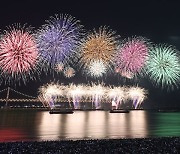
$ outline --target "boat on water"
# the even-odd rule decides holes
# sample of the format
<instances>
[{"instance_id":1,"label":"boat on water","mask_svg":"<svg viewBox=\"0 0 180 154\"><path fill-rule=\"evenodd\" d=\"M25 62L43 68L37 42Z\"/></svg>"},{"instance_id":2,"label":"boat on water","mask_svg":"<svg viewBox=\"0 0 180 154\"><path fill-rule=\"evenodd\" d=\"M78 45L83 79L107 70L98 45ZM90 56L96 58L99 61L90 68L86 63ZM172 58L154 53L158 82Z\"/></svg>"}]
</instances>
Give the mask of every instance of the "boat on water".
<instances>
[{"instance_id":1,"label":"boat on water","mask_svg":"<svg viewBox=\"0 0 180 154\"><path fill-rule=\"evenodd\" d=\"M131 111L127 110L117 109L113 109L109 111L111 112L109 113L129 113Z\"/></svg>"},{"instance_id":2,"label":"boat on water","mask_svg":"<svg viewBox=\"0 0 180 154\"><path fill-rule=\"evenodd\" d=\"M51 114L73 114L75 112L71 109L52 109L48 112Z\"/></svg>"}]
</instances>

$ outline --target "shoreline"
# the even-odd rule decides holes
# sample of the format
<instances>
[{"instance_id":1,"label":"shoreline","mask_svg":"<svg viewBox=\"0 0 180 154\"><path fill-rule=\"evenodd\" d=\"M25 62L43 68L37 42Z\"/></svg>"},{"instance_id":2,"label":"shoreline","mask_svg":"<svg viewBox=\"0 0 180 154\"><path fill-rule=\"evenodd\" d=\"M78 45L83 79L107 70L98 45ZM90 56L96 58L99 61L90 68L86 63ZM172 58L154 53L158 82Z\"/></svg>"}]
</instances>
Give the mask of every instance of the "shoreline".
<instances>
[{"instance_id":1,"label":"shoreline","mask_svg":"<svg viewBox=\"0 0 180 154\"><path fill-rule=\"evenodd\" d=\"M129 153L172 153L176 154L180 153L180 137L155 137L153 138L127 138L121 139L99 139L67 140L44 141L32 141L10 142L6 142L0 143L0 153L9 153L7 152L15 153L19 153L17 152L24 153L77 153Z\"/></svg>"},{"instance_id":2,"label":"shoreline","mask_svg":"<svg viewBox=\"0 0 180 154\"><path fill-rule=\"evenodd\" d=\"M174 112L180 112L180 111L179 107L178 109L117 109L120 110L137 111L148 111L163 112L169 112L167 111ZM25 108L26 107L22 108L2 108L1 106L0 111L13 110L33 110L37 111L35 110L40 111L50 111L50 109L46 108L33 108L29 107ZM74 111L110 111L113 109L71 109ZM68 107L67 109L69 109Z\"/></svg>"}]
</instances>

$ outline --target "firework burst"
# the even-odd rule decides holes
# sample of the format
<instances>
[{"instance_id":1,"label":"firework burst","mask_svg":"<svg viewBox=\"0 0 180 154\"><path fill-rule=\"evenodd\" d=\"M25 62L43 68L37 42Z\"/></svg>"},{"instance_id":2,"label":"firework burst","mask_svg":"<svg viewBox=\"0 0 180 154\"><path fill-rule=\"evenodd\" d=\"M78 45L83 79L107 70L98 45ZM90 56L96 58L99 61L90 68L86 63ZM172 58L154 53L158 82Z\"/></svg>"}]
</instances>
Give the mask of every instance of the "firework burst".
<instances>
[{"instance_id":1,"label":"firework burst","mask_svg":"<svg viewBox=\"0 0 180 154\"><path fill-rule=\"evenodd\" d=\"M101 103L104 99L105 101L105 95L106 97L105 93L106 95L106 86L105 88L103 84L97 84L99 85L95 84L92 84L91 88L90 86L90 90L89 94L91 94L92 100L92 101L94 104L96 109L100 108L101 107Z\"/></svg>"},{"instance_id":2,"label":"firework burst","mask_svg":"<svg viewBox=\"0 0 180 154\"><path fill-rule=\"evenodd\" d=\"M71 58L75 59L78 50L77 49L79 46L81 37L83 36L83 32L82 25L80 25L80 21L69 15L56 15L55 17L51 17L47 22L47 24L43 25L41 29L36 34L39 52L43 62L46 68L46 65L53 68L56 64L63 63L63 64L69 62Z\"/></svg>"},{"instance_id":3,"label":"firework burst","mask_svg":"<svg viewBox=\"0 0 180 154\"><path fill-rule=\"evenodd\" d=\"M60 102L62 98L63 100L66 99L68 100L65 102L73 102L73 107L76 109L82 108L80 103L89 102L93 103L92 104L92 108L94 108L98 109L102 107L101 104L104 102L108 103L106 102L112 103L112 106L116 106L116 109L118 109L122 103L126 103L125 101L129 99L133 101L133 107L138 108L136 107L140 106L144 99L146 98L147 92L144 88L136 87L113 87L115 86L106 87L102 82L101 84L93 83L86 85L82 84L76 85L72 83L68 85L62 85L51 83L49 84L43 85L43 86L39 88L39 96L38 98L43 102L44 106L52 108L56 106L56 103Z\"/></svg>"},{"instance_id":4,"label":"firework burst","mask_svg":"<svg viewBox=\"0 0 180 154\"><path fill-rule=\"evenodd\" d=\"M141 104L144 100L146 98L147 92L144 88L136 87L130 87L127 92L128 96L129 99L133 101L133 105L135 109L139 106L141 105Z\"/></svg>"},{"instance_id":5,"label":"firework burst","mask_svg":"<svg viewBox=\"0 0 180 154\"><path fill-rule=\"evenodd\" d=\"M107 96L112 103L113 104L111 105L116 107L117 110L118 108L122 103L124 99L125 101L125 87L110 87L107 93Z\"/></svg>"},{"instance_id":6,"label":"firework burst","mask_svg":"<svg viewBox=\"0 0 180 154\"><path fill-rule=\"evenodd\" d=\"M174 47L163 44L159 44L161 45L156 45L151 48L149 59L147 62L147 73L152 81L158 86L161 86L161 88L165 88L172 89L176 87L178 87L178 85L180 78L180 64L179 59L177 54L177 50Z\"/></svg>"},{"instance_id":7,"label":"firework burst","mask_svg":"<svg viewBox=\"0 0 180 154\"><path fill-rule=\"evenodd\" d=\"M57 64L56 64L55 68L54 68L57 73L62 72L64 69L64 64L63 63L59 63Z\"/></svg>"},{"instance_id":8,"label":"firework burst","mask_svg":"<svg viewBox=\"0 0 180 154\"><path fill-rule=\"evenodd\" d=\"M80 108L80 103L82 100L83 95L85 95L85 91L84 88L86 88L82 85L78 85L70 84L67 89L66 96L67 94L68 100L72 100L73 102L74 108L76 109Z\"/></svg>"},{"instance_id":9,"label":"firework burst","mask_svg":"<svg viewBox=\"0 0 180 154\"><path fill-rule=\"evenodd\" d=\"M75 71L72 67L69 67L65 68L64 72L64 76L67 78L71 78L71 77L75 76Z\"/></svg>"},{"instance_id":10,"label":"firework burst","mask_svg":"<svg viewBox=\"0 0 180 154\"><path fill-rule=\"evenodd\" d=\"M130 38L126 40L125 40L119 48L116 55L115 56L115 64L116 70L118 70L119 71L121 75L126 77L126 74L132 74L127 76L132 76L129 78L132 78L135 74L140 73L142 69L145 65L145 63L148 57L149 44L144 38L140 37L132 37L134 38Z\"/></svg>"},{"instance_id":11,"label":"firework burst","mask_svg":"<svg viewBox=\"0 0 180 154\"><path fill-rule=\"evenodd\" d=\"M85 69L89 67L89 64L91 64L93 60L94 61L102 61L102 63L109 67L112 65L115 52L117 48L117 38L120 36L116 36L114 31L110 30L105 27L100 27L98 32L94 30L95 31L91 33L86 37L82 43L81 47L80 58L81 58L80 62L85 68Z\"/></svg>"},{"instance_id":12,"label":"firework burst","mask_svg":"<svg viewBox=\"0 0 180 154\"><path fill-rule=\"evenodd\" d=\"M91 61L89 66L88 66L87 70L86 70L88 74L92 77L98 77L96 78L101 77L107 72L107 68L106 65L101 61L103 60L98 60L96 61Z\"/></svg>"},{"instance_id":13,"label":"firework burst","mask_svg":"<svg viewBox=\"0 0 180 154\"><path fill-rule=\"evenodd\" d=\"M48 107L53 108L58 98L58 97L63 96L64 96L65 88L66 87L58 84L51 83L49 84L44 85L39 88L39 96L38 96L41 101L42 102L44 106Z\"/></svg>"},{"instance_id":14,"label":"firework burst","mask_svg":"<svg viewBox=\"0 0 180 154\"><path fill-rule=\"evenodd\" d=\"M31 31L30 32L30 28L21 27L20 25L16 25L16 27L10 27L10 29L5 31L4 32L0 41L0 68L5 76L6 80L6 82L10 82L14 80L14 79L17 80L22 79L24 83L27 81L28 77L31 79L35 79L35 75L34 77L33 74L37 68L38 58L38 52L36 43Z\"/></svg>"}]
</instances>

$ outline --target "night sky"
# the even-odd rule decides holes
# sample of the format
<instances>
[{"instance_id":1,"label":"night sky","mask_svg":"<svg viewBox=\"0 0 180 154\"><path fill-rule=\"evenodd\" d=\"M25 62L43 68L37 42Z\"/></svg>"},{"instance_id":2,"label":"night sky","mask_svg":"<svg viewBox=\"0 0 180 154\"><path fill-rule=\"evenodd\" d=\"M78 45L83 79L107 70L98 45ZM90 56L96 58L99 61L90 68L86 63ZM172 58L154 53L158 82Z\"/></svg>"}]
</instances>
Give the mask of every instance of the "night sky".
<instances>
[{"instance_id":1,"label":"night sky","mask_svg":"<svg viewBox=\"0 0 180 154\"><path fill-rule=\"evenodd\" d=\"M165 43L176 46L177 49L180 50L180 6L178 1L172 0L161 0L151 1L153 0L145 1L131 1L129 0L113 2L112 0L108 2L96 0L97 1L88 1L84 0L83 2L75 0L62 2L61 0L57 1L50 0L48 1L39 1L37 2L32 0L16 1L6 1L5 3L1 3L0 8L0 28L2 32L6 27L15 23L19 23L24 24L31 25L35 30L39 28L50 16L54 16L56 14L66 13L71 15L79 19L84 26L86 30L91 30L94 28L98 28L104 25L108 26L115 31L120 35L122 39L133 36L142 36L148 38L151 42L156 43ZM159 88L155 88L152 84L148 79L141 79L135 82L149 90L149 106L157 106L157 104L164 106L179 107L180 105L180 95L179 90L177 90L170 92L163 91ZM54 80L52 75L45 76L42 74L40 82L39 80L27 83L27 85L15 86L10 86L13 88L30 95L36 96L38 87L44 84ZM91 80L83 76L77 75L71 79L65 79L62 75L56 76L55 74L56 82L58 78L60 82L68 83L73 81L77 83L86 82L86 83ZM115 77L111 78L107 76L104 80L105 83L110 84L119 85L124 83L127 84L127 82L131 84L131 81L123 81ZM0 90L8 86L1 84Z\"/></svg>"}]
</instances>

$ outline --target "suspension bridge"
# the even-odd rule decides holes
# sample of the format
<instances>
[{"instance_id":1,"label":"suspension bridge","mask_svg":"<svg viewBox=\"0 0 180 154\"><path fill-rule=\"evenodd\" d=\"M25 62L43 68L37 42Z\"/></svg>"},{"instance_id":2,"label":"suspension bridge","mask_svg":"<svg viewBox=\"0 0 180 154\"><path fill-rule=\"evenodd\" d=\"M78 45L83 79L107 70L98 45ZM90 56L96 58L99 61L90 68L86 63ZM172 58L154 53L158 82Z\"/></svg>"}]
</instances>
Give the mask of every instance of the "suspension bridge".
<instances>
[{"instance_id":1,"label":"suspension bridge","mask_svg":"<svg viewBox=\"0 0 180 154\"><path fill-rule=\"evenodd\" d=\"M28 95L15 90L9 87L7 88L6 88L0 91L0 95L1 97L3 92L4 94L5 92L6 96L5 98L0 98L0 102L5 102L5 106L8 106L8 102L41 102L39 99L39 98ZM27 97L25 98L20 99L14 98L10 98L10 93L13 92L24 97Z\"/></svg>"},{"instance_id":2,"label":"suspension bridge","mask_svg":"<svg viewBox=\"0 0 180 154\"><path fill-rule=\"evenodd\" d=\"M47 102L45 101L40 97L36 97L28 95L13 89L9 87L2 90L0 90L0 102L2 102L4 107L4 108L8 108L14 106L13 104L17 105L17 104L21 106L21 102L22 104L22 106L27 106L27 104L25 105L24 103L29 103L33 106L37 104L37 105L42 104L42 106L46 108L50 106L47 105ZM61 97L56 99L56 102L67 103L71 106L73 105L70 103L74 103L74 102L73 98ZM92 105L92 109L94 105L94 101L90 98L85 98L87 99L81 98L83 99L77 100L81 103L86 103L84 104L82 104L82 106L86 104L86 106L87 108L87 103ZM101 100L101 103L110 103L109 101ZM13 96L17 98L12 98ZM79 107L80 109L80 106Z\"/></svg>"},{"instance_id":3,"label":"suspension bridge","mask_svg":"<svg viewBox=\"0 0 180 154\"><path fill-rule=\"evenodd\" d=\"M0 102L3 102L5 108L9 106L8 102L9 103L12 105L12 103L20 103L19 106L22 103L29 103L38 104L40 103L44 106L42 107L47 107L47 105L40 97L36 97L25 94L15 90L9 87L7 88L6 88L2 90L0 90ZM55 100L57 101L55 102L68 103L70 104L74 102L72 98L62 97ZM92 107L93 105L93 100L89 98L87 99L83 99L79 100L79 102L84 103L92 103ZM102 99L101 103L109 103L111 102L103 101ZM14 94L15 94L14 97L15 96L19 98L10 98L13 97L13 95ZM2 98L3 95L6 98ZM21 97L22 97L24 98L20 98L21 95Z\"/></svg>"}]
</instances>

